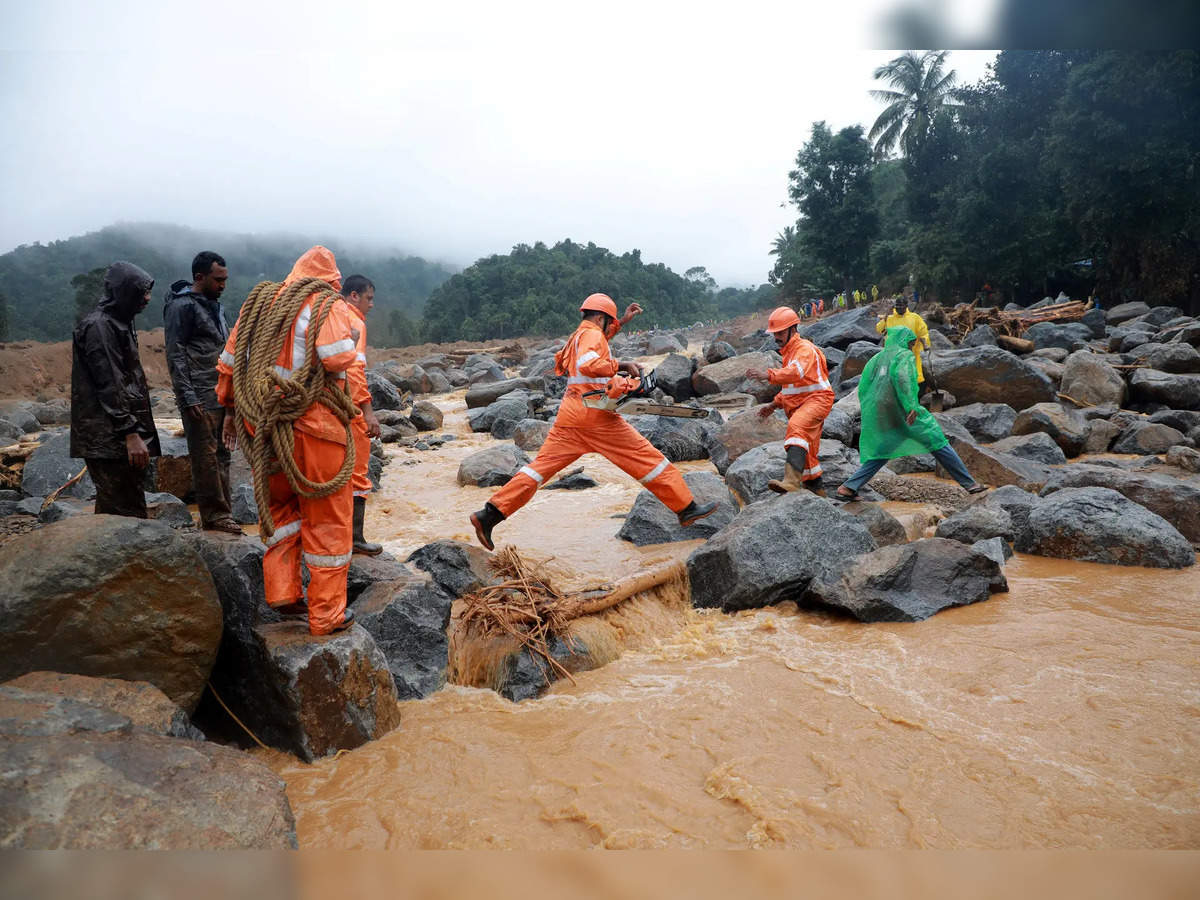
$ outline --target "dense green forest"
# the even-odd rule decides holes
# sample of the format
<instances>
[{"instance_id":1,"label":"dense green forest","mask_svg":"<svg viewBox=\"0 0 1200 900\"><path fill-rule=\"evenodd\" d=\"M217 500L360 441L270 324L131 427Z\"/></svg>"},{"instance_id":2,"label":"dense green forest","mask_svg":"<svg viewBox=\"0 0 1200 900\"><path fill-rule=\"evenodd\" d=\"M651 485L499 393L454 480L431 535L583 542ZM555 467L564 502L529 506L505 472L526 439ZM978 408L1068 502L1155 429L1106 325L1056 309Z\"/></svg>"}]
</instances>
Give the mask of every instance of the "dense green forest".
<instances>
[{"instance_id":1,"label":"dense green forest","mask_svg":"<svg viewBox=\"0 0 1200 900\"><path fill-rule=\"evenodd\" d=\"M8 339L62 340L69 338L79 308L90 309L99 297L104 268L115 260L125 259L146 269L156 280L152 302L138 322L143 329L162 326L163 295L173 280L190 279L190 262L197 251L208 248L221 254L228 262L230 277L222 301L231 320L254 284L264 280L283 280L297 257L315 243L324 243L336 253L343 276L358 272L369 276L377 287L376 306L368 321L373 345L394 342L389 332L393 312L419 317L426 299L455 269L417 257L344 247L339 241L299 236L271 236L220 234L174 225L141 223L114 225L89 234L46 244L25 245L0 256L0 297L7 297L7 307L0 299L0 322L7 313Z\"/></svg>"},{"instance_id":2,"label":"dense green forest","mask_svg":"<svg viewBox=\"0 0 1200 900\"><path fill-rule=\"evenodd\" d=\"M977 84L958 88L942 53L905 54L875 72L881 89L871 93L886 106L867 133L858 125L834 132L823 122L815 123L789 177L789 198L800 218L775 240L772 280L788 300L876 283L889 292L911 281L927 295L950 301L969 300L987 283L1005 299L1024 303L1061 290L1080 298L1095 290L1105 305L1136 299L1200 310L1200 54L1196 51L1002 51L987 76Z\"/></svg>"},{"instance_id":3,"label":"dense green forest","mask_svg":"<svg viewBox=\"0 0 1200 900\"><path fill-rule=\"evenodd\" d=\"M639 249L617 255L599 246L564 240L549 248L543 243L517 245L509 254L483 258L440 286L428 300L420 330L424 340L437 341L496 339L525 335L553 335L571 332L578 323L578 305L589 293L604 292L613 297L621 311L632 300L642 304L646 313L637 320L639 328L673 327L740 314L773 305L776 292L769 284L750 289L725 288L721 291L703 267L693 267L682 276L660 263L643 263Z\"/></svg>"}]
</instances>

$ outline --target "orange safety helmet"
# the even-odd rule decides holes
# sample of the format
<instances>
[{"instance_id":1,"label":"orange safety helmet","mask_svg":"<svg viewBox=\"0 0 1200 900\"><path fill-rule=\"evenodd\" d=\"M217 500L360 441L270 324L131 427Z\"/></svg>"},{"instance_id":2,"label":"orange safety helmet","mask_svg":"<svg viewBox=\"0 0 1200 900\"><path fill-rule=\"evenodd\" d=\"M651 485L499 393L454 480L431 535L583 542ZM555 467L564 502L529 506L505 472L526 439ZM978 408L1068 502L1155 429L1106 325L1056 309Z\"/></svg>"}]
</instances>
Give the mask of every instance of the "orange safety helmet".
<instances>
[{"instance_id":1,"label":"orange safety helmet","mask_svg":"<svg viewBox=\"0 0 1200 900\"><path fill-rule=\"evenodd\" d=\"M616 305L612 298L605 294L601 293L593 293L584 300L580 307L580 311L604 312L614 319L619 318Z\"/></svg>"},{"instance_id":2,"label":"orange safety helmet","mask_svg":"<svg viewBox=\"0 0 1200 900\"><path fill-rule=\"evenodd\" d=\"M795 311L791 307L782 306L777 308L770 314L766 330L772 333L783 331L794 325L799 325L800 321Z\"/></svg>"}]
</instances>

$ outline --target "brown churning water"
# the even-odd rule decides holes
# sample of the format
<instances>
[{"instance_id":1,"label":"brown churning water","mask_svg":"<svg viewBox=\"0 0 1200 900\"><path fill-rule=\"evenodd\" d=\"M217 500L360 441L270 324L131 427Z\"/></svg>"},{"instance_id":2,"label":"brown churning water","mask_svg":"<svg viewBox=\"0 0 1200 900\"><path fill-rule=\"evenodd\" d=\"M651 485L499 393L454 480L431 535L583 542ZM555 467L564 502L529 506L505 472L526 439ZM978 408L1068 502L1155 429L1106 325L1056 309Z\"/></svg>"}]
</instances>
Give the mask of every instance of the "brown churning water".
<instances>
[{"instance_id":1,"label":"brown churning water","mask_svg":"<svg viewBox=\"0 0 1200 900\"><path fill-rule=\"evenodd\" d=\"M1196 847L1200 841L1200 578L1192 571L1133 569L1018 556L1007 567L1011 591L977 605L949 610L923 623L866 625L785 605L734 616L691 610L681 589L637 598L578 626L614 659L608 666L559 682L542 698L514 705L487 689L450 686L427 699L403 704L401 727L378 742L309 767L277 754L264 755L287 780L302 846L401 848L721 848ZM620 523L607 517L628 508L638 488L600 460L583 460L601 487L575 494L547 491L496 532L500 539L569 564L582 586L690 553L691 545L638 549L612 538ZM368 520L370 533L401 554L436 536L468 539L464 518L489 492L453 485L458 460L480 441L466 436L437 454L423 454L411 474L393 464ZM487 665L487 653L457 661L461 669Z\"/></svg>"}]
</instances>

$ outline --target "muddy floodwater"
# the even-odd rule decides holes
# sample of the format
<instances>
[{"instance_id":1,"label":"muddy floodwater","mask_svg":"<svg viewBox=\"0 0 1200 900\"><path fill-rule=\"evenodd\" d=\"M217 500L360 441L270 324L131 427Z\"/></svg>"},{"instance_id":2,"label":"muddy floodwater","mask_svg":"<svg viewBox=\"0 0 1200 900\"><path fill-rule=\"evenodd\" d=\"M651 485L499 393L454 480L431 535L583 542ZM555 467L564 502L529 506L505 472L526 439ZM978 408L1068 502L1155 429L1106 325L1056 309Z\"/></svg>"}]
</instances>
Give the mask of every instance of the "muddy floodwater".
<instances>
[{"instance_id":1,"label":"muddy floodwater","mask_svg":"<svg viewBox=\"0 0 1200 900\"><path fill-rule=\"evenodd\" d=\"M422 701L403 703L401 727L377 742L308 767L280 754L262 754L287 781L301 846L347 848L1027 848L1196 848L1200 836L1200 573L1083 564L1018 555L1006 567L1011 592L913 624L861 624L787 605L732 616L691 610L681 595L637 599L611 615L624 651L612 664L558 683L543 698L514 705L488 690L451 686ZM559 560L582 585L610 579L651 563L685 557L695 544L636 548L613 537L639 488L598 457L581 461L601 487L581 492L541 491L530 505L496 530L500 543ZM456 486L458 460L491 440L464 431L461 394L441 402L456 441L435 452L397 451L368 515L368 534L399 556L435 538L473 539L465 518L491 491Z\"/></svg>"}]
</instances>

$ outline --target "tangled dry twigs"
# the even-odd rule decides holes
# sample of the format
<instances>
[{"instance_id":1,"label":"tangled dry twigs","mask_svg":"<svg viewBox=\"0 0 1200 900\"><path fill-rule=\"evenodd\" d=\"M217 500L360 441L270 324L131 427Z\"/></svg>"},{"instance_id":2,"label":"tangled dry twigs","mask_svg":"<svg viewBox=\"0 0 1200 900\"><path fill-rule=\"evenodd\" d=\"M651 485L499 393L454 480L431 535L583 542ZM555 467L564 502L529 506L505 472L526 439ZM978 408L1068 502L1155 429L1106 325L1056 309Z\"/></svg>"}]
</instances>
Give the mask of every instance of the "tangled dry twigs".
<instances>
[{"instance_id":1,"label":"tangled dry twigs","mask_svg":"<svg viewBox=\"0 0 1200 900\"><path fill-rule=\"evenodd\" d=\"M979 308L976 301L969 304L960 304L950 309L938 308L938 317L957 332L960 339L968 334L977 326L987 324L998 335L1018 337L1029 327L1040 322L1066 322L1079 320L1090 307L1091 302L1071 301L1038 308L1006 311L988 307Z\"/></svg>"}]
</instances>

